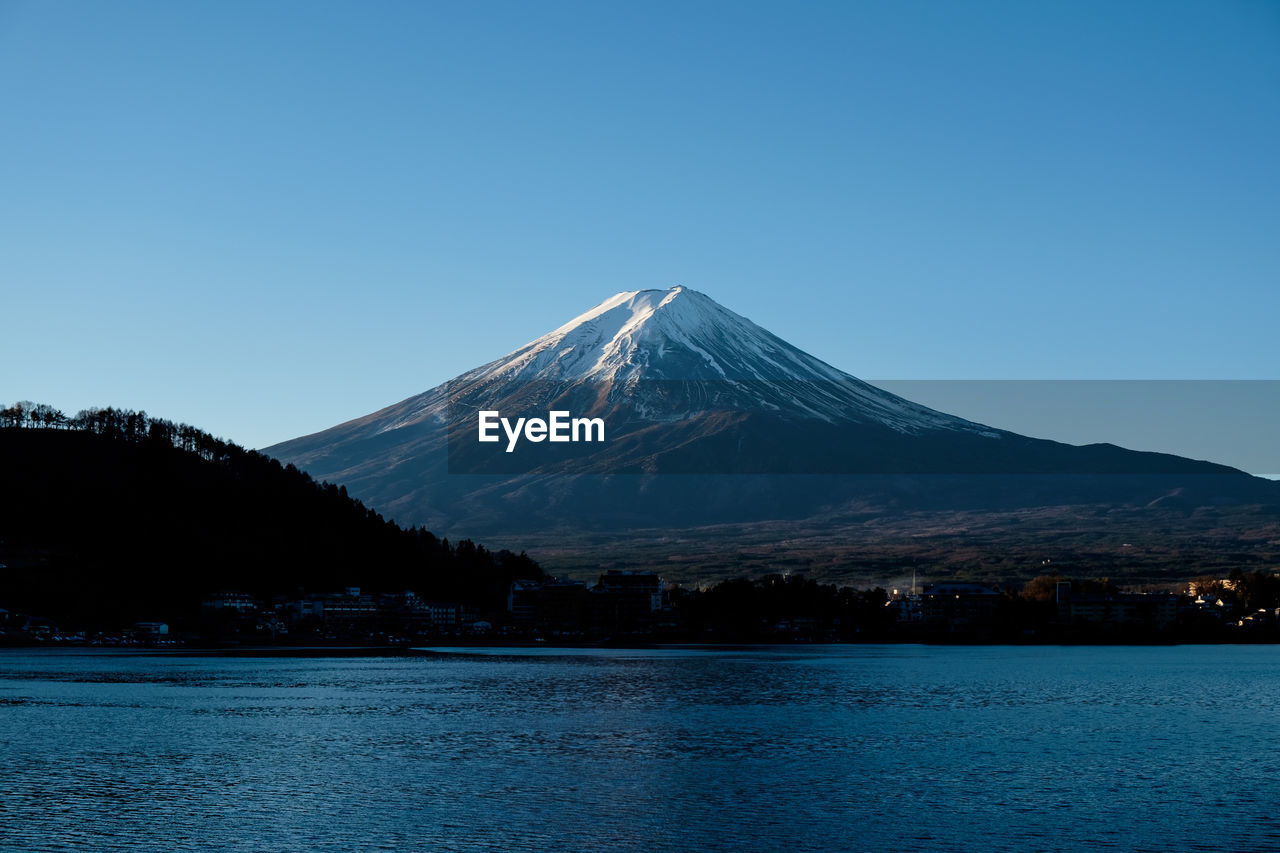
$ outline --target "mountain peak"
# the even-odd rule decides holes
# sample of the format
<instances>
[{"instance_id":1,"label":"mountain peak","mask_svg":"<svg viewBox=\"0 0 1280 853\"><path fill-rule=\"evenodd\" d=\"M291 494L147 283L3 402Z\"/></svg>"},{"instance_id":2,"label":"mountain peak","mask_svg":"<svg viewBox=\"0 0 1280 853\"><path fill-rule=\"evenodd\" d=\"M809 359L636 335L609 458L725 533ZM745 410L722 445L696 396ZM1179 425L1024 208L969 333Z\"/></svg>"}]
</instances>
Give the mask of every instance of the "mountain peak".
<instances>
[{"instance_id":1,"label":"mountain peak","mask_svg":"<svg viewBox=\"0 0 1280 853\"><path fill-rule=\"evenodd\" d=\"M559 381L615 381L628 378L691 380L822 378L828 380L846 375L804 353L698 291L679 285L663 290L651 289L620 292L556 329L479 370L530 379Z\"/></svg>"},{"instance_id":2,"label":"mountain peak","mask_svg":"<svg viewBox=\"0 0 1280 853\"><path fill-rule=\"evenodd\" d=\"M611 329L617 334L635 329L646 324L661 312L668 321L675 324L696 326L708 321L717 311L732 314L706 295L677 284L667 290L651 289L619 292L539 339L531 342L530 346L569 334L576 329L587 326Z\"/></svg>"},{"instance_id":3,"label":"mountain peak","mask_svg":"<svg viewBox=\"0 0 1280 853\"><path fill-rule=\"evenodd\" d=\"M488 400L507 399L531 389L576 387L591 399L629 406L642 420L666 422L690 418L711 409L762 412L827 422L876 422L901 433L937 428L979 432L985 428L907 401L865 383L804 352L700 292L678 284L667 289L621 291L545 335L496 360L451 380L447 396L463 393ZM394 428L439 411L445 398L429 392L390 425ZM684 387L673 392L671 382Z\"/></svg>"}]
</instances>

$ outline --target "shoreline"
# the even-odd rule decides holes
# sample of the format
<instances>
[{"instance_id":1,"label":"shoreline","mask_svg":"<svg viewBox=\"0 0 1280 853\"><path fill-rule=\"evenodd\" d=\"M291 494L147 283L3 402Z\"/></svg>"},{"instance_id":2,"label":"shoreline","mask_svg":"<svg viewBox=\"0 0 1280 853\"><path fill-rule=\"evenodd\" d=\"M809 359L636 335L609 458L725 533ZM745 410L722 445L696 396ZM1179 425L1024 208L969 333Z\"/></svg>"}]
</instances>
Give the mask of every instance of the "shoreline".
<instances>
[{"instance_id":1,"label":"shoreline","mask_svg":"<svg viewBox=\"0 0 1280 853\"><path fill-rule=\"evenodd\" d=\"M531 643L469 643L393 646L352 645L207 647L193 646L154 647L132 647L34 644L0 646L0 657L9 652L45 651L54 653L133 656L137 657L286 658L327 658L426 657L452 654L545 651L601 652L620 651L728 650L883 647L1052 648L1110 647L1115 648L1233 646L1279 646L1280 642L1271 641L1241 642L1191 642L1167 641L1135 642L1098 641L1090 642L976 642L882 641L865 642L795 643L707 642L580 644Z\"/></svg>"}]
</instances>

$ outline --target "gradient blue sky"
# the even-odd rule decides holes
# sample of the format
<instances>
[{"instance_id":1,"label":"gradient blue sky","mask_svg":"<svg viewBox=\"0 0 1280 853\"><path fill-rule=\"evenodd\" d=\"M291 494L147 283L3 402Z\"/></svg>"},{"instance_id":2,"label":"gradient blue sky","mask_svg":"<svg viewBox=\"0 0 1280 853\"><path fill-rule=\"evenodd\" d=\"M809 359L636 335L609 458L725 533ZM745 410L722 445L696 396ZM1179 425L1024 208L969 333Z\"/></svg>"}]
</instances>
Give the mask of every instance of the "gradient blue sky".
<instances>
[{"instance_id":1,"label":"gradient blue sky","mask_svg":"<svg viewBox=\"0 0 1280 853\"><path fill-rule=\"evenodd\" d=\"M263 446L373 411L511 350L620 290L683 284L700 290L836 366L867 378L1278 378L1280 370L1280 2L851 2L832 3L72 2L0 2L0 402L31 398L69 410L113 403L192 423L248 446Z\"/></svg>"}]
</instances>

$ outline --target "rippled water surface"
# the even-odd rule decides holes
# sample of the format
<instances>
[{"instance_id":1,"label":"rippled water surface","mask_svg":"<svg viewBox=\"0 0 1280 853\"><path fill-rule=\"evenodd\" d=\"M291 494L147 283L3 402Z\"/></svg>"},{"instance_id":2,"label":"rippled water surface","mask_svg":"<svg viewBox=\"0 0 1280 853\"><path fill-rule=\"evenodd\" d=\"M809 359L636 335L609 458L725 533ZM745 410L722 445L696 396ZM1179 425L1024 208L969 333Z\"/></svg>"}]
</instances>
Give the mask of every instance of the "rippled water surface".
<instances>
[{"instance_id":1,"label":"rippled water surface","mask_svg":"<svg viewBox=\"0 0 1280 853\"><path fill-rule=\"evenodd\" d=\"M1280 649L1268 647L1056 648L844 646L834 647L612 651L462 651L393 658L231 658L54 651L0 651L0 847L7 849L408 850L1280 850Z\"/></svg>"}]
</instances>

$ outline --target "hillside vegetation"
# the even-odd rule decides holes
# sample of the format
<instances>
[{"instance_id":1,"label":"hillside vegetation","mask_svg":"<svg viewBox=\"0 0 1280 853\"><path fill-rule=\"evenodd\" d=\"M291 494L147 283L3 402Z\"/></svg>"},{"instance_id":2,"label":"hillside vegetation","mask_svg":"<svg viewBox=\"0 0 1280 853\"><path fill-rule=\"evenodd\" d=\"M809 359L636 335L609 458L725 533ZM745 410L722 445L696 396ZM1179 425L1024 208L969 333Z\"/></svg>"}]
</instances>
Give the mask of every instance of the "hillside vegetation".
<instances>
[{"instance_id":1,"label":"hillside vegetation","mask_svg":"<svg viewBox=\"0 0 1280 853\"><path fill-rule=\"evenodd\" d=\"M329 591L352 585L383 591L409 590L486 607L499 605L512 577L541 577L538 566L523 554L492 552L468 540L450 543L421 528L404 529L347 495L344 487L316 481L300 470L187 425L124 409L92 409L69 417L48 406L21 402L0 410L0 577L0 606L91 625L194 613L204 593L235 589L263 599L305 591Z\"/></svg>"}]
</instances>

